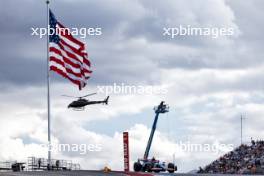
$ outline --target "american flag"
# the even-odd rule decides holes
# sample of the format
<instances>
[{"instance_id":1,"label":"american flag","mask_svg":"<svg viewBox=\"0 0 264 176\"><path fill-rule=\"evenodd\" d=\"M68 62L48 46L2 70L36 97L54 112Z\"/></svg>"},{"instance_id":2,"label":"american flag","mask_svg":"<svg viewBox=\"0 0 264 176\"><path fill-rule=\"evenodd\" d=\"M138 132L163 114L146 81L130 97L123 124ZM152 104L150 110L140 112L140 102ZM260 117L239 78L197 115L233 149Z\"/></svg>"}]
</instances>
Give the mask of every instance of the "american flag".
<instances>
[{"instance_id":1,"label":"american flag","mask_svg":"<svg viewBox=\"0 0 264 176\"><path fill-rule=\"evenodd\" d=\"M54 15L50 9L49 16L50 14L49 21L50 28L49 43L49 65L51 70L59 74L68 79L73 83L78 85L80 90L85 86L92 72L90 69L91 65L90 61L89 61L87 52L85 50L85 43L82 42L74 38L70 33L69 28L65 28L62 24L57 21ZM58 32L52 33L52 29L54 31L60 31Z\"/></svg>"}]
</instances>

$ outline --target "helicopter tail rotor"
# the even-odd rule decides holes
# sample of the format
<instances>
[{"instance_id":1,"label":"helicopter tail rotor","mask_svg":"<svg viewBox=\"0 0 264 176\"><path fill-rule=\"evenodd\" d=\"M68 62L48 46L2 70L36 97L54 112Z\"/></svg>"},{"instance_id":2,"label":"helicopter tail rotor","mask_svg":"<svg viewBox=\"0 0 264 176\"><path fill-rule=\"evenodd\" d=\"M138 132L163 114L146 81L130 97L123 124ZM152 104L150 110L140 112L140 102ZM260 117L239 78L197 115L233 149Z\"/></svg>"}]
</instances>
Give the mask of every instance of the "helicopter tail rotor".
<instances>
[{"instance_id":1,"label":"helicopter tail rotor","mask_svg":"<svg viewBox=\"0 0 264 176\"><path fill-rule=\"evenodd\" d=\"M107 96L107 97L104 101L105 104L108 105L109 96Z\"/></svg>"}]
</instances>

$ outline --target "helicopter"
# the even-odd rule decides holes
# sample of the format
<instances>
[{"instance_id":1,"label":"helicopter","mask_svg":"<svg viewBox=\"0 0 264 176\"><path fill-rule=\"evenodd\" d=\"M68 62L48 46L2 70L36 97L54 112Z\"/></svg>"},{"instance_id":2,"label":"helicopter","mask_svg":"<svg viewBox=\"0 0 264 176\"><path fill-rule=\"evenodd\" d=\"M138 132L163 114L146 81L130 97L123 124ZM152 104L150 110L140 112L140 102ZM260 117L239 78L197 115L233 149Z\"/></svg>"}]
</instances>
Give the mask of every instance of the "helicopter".
<instances>
[{"instance_id":1,"label":"helicopter","mask_svg":"<svg viewBox=\"0 0 264 176\"><path fill-rule=\"evenodd\" d=\"M90 93L92 94L88 94L83 96L77 97L65 95L61 95L67 97L69 97L78 98L78 100L74 101L68 105L68 108L71 108L75 110L84 110L85 106L95 104L104 104L108 105L109 96L107 96L104 100L100 101L88 101L90 100L83 98L86 97L91 96L97 94L95 93Z\"/></svg>"}]
</instances>

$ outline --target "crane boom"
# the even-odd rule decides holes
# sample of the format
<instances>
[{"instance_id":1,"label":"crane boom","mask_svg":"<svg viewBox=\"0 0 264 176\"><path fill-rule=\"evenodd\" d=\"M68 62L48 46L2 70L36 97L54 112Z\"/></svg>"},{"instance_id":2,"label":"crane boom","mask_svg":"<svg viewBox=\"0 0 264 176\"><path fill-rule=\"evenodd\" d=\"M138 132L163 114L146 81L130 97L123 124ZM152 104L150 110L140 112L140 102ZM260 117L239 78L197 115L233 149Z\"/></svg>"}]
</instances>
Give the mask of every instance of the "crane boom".
<instances>
[{"instance_id":1,"label":"crane boom","mask_svg":"<svg viewBox=\"0 0 264 176\"><path fill-rule=\"evenodd\" d=\"M148 157L152 142L155 132L158 120L159 114L161 113L165 113L169 111L168 109L169 109L167 105L164 104L164 101L162 101L159 105L158 107L154 108L156 116L155 114L155 118L153 123L151 132L149 138L145 152L144 157L144 159L147 159Z\"/></svg>"}]
</instances>

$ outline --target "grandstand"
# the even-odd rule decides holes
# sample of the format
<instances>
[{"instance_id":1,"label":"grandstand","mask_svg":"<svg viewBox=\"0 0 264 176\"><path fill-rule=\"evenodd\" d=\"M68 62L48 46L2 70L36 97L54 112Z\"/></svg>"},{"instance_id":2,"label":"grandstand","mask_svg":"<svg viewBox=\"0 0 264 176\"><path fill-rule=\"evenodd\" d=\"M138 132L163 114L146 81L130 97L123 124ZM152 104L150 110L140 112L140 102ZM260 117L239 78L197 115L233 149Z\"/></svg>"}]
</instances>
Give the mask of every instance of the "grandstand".
<instances>
[{"instance_id":1,"label":"grandstand","mask_svg":"<svg viewBox=\"0 0 264 176\"><path fill-rule=\"evenodd\" d=\"M238 147L232 151L222 156L208 165L203 168L200 167L198 173L203 174L264 174L264 141L262 140L256 141L252 140L250 144L248 145L243 144Z\"/></svg>"},{"instance_id":2,"label":"grandstand","mask_svg":"<svg viewBox=\"0 0 264 176\"><path fill-rule=\"evenodd\" d=\"M3 171L13 171L17 172L26 170L27 171L45 171L49 170L64 171L72 171L72 170L76 171L81 170L80 164L78 163L72 163L72 161L70 160L52 159L50 163L52 164L50 166L48 163L48 159L43 158L29 157L27 163L14 161L8 161L0 162L0 172Z\"/></svg>"},{"instance_id":3,"label":"grandstand","mask_svg":"<svg viewBox=\"0 0 264 176\"><path fill-rule=\"evenodd\" d=\"M29 157L28 156L27 169L28 171L47 170L80 170L80 164L76 163L72 163L72 161L65 160L53 159L51 161L51 166L48 165L48 159L43 158Z\"/></svg>"}]
</instances>

